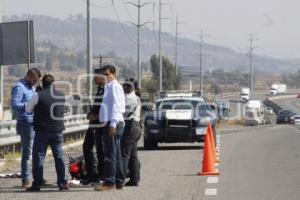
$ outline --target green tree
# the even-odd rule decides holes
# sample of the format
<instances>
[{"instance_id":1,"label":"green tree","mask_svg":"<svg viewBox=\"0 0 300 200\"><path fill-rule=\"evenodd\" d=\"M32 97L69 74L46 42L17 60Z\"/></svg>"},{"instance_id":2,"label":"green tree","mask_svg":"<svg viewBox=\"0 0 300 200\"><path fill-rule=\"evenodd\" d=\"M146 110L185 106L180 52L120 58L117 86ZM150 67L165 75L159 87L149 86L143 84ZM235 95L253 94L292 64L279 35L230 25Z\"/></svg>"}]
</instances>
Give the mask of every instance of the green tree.
<instances>
[{"instance_id":1,"label":"green tree","mask_svg":"<svg viewBox=\"0 0 300 200\"><path fill-rule=\"evenodd\" d=\"M176 76L176 69L169 59L162 57L162 65L163 69L162 73L163 87L164 90L176 90L180 89L180 74ZM150 60L151 65L152 79L151 81L146 82L145 86L145 90L151 92L149 91L153 92L153 90L157 91L159 88L158 89L159 77L159 60L158 56L154 55L153 55Z\"/></svg>"}]
</instances>

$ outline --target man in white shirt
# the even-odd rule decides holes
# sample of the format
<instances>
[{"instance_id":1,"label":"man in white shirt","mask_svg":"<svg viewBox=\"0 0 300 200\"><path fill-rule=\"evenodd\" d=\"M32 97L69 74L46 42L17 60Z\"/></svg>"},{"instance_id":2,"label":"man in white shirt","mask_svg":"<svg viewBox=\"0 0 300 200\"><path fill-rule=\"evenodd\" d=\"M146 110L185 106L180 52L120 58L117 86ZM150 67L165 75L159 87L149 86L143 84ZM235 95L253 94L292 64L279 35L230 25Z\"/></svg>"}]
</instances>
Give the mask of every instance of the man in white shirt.
<instances>
[{"instance_id":1,"label":"man in white shirt","mask_svg":"<svg viewBox=\"0 0 300 200\"><path fill-rule=\"evenodd\" d=\"M95 186L95 190L99 191L117 189L122 189L124 181L123 178L124 174L123 169L122 157L121 152L120 141L123 134L124 127L124 123L123 114L125 111L125 98L123 89L116 79L116 68L112 65L107 65L102 68L104 72L103 73L107 78L108 83L105 86L103 100L100 108L99 117L99 121L103 124L104 128L103 132L104 154L104 183Z\"/></svg>"}]
</instances>

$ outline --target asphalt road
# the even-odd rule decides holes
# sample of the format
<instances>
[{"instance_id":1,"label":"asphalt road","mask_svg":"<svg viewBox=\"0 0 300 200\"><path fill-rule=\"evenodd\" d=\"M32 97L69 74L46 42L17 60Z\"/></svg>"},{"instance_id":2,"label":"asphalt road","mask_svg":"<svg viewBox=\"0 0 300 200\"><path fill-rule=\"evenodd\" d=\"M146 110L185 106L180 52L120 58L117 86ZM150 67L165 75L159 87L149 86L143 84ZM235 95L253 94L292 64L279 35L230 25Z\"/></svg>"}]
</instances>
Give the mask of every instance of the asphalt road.
<instances>
[{"instance_id":1,"label":"asphalt road","mask_svg":"<svg viewBox=\"0 0 300 200\"><path fill-rule=\"evenodd\" d=\"M102 192L96 192L92 186L86 186L74 187L68 192L59 192L55 186L48 188L43 188L42 192L34 193L24 192L24 190L20 188L20 179L0 179L0 200L5 200L22 199L26 200L55 199L59 200L66 199L78 200L87 199L154 199L202 199L203 195L203 190L205 182L205 178L196 175L200 168L202 157L202 148L200 144L187 145L183 144L176 145L164 145L155 151L140 151L139 154L142 167L141 170L141 181L139 187L125 187L122 191ZM45 178L49 181L54 184L56 180L56 178L53 161L48 155L47 163L45 165ZM79 147L74 149L70 149L64 153L74 155L81 155L81 148Z\"/></svg>"},{"instance_id":2,"label":"asphalt road","mask_svg":"<svg viewBox=\"0 0 300 200\"><path fill-rule=\"evenodd\" d=\"M286 99L278 99L273 101L278 104L280 106L285 109L288 109L293 111L298 114L300 114L300 99L296 98L290 98Z\"/></svg>"},{"instance_id":3,"label":"asphalt road","mask_svg":"<svg viewBox=\"0 0 300 200\"><path fill-rule=\"evenodd\" d=\"M219 182L217 185L218 193L216 199L229 200L264 200L268 199L277 200L287 199L292 200L299 200L300 198L300 140L300 132L291 126L283 125L278 126L273 126L260 129L248 130L236 133L228 134L223 134L221 140L221 158L222 162L220 166L220 170L222 174L219 178Z\"/></svg>"},{"instance_id":4,"label":"asphalt road","mask_svg":"<svg viewBox=\"0 0 300 200\"><path fill-rule=\"evenodd\" d=\"M20 183L20 179L0 179L0 200L27 199L52 199L56 200L67 199L77 200L88 199L158 199L166 200L181 199L202 199L243 200L264 200L268 199L277 200L287 199L292 200L300 200L300 132L291 126L285 125L278 126L246 127L233 128L222 131L219 138L220 142L220 164L218 167L222 175L215 177L204 177L195 175L201 169L202 153L202 148L200 144L182 144L160 145L159 150L153 151L145 151L141 150L139 154L142 166L140 186L135 188L125 187L122 191L102 192L97 192L90 186L73 187L71 191L67 192L59 192L56 187L45 188L39 193L31 193L25 192L19 187ZM45 168L45 176L50 182L55 183L56 179L55 174L53 160L48 156ZM79 155L81 151L80 147L67 150L65 154L75 155Z\"/></svg>"}]
</instances>

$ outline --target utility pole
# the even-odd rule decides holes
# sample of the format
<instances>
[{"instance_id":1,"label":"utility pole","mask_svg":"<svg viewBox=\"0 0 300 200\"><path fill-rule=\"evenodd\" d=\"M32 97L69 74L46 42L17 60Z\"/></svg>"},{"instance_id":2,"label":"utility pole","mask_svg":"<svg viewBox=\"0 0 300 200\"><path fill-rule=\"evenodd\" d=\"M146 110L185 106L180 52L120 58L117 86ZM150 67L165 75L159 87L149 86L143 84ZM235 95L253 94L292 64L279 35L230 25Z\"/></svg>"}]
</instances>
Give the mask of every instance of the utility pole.
<instances>
[{"instance_id":1,"label":"utility pole","mask_svg":"<svg viewBox=\"0 0 300 200\"><path fill-rule=\"evenodd\" d=\"M178 15L176 15L176 25L175 40L175 63L176 75L180 74L179 73L178 64L178 35L182 34L184 33L180 33L178 32L179 26L180 24L184 24L182 23L180 23L178 17Z\"/></svg>"},{"instance_id":2,"label":"utility pole","mask_svg":"<svg viewBox=\"0 0 300 200\"><path fill-rule=\"evenodd\" d=\"M87 0L87 91L88 97L91 102L92 98L92 77L91 79L92 73L92 49L91 36L92 38L91 30L91 26L90 9L90 0Z\"/></svg>"},{"instance_id":3,"label":"utility pole","mask_svg":"<svg viewBox=\"0 0 300 200\"><path fill-rule=\"evenodd\" d=\"M2 67L0 63L0 111L3 111L3 106L4 104L3 99L4 101L3 96L3 82L4 84L3 80L4 76L3 75L3 65ZM2 0L0 0L0 23L2 23L2 17L3 5ZM2 119L3 115L2 117L2 113L0 113L1 114L0 119Z\"/></svg>"},{"instance_id":4,"label":"utility pole","mask_svg":"<svg viewBox=\"0 0 300 200\"><path fill-rule=\"evenodd\" d=\"M141 88L142 77L141 60L140 40L140 28L141 28L145 25L149 23L154 23L152 22L146 22L142 24L141 23L141 8L143 8L145 6L150 4L154 5L154 3L152 2L148 2L141 4L141 0L138 0L138 3L136 4L132 2L126 2L126 4L130 4L136 7L137 7L138 11L138 20L137 24L136 24L132 22L128 22L130 23L137 27L137 70L138 74L137 75L138 83L138 87Z\"/></svg>"},{"instance_id":5,"label":"utility pole","mask_svg":"<svg viewBox=\"0 0 300 200\"><path fill-rule=\"evenodd\" d=\"M254 49L258 47L254 47L253 44L254 40L258 40L254 38L253 39L253 35L251 32L249 36L250 45L249 54L250 74L250 91L253 92L254 90L254 73L253 58L254 57L253 52Z\"/></svg>"},{"instance_id":6,"label":"utility pole","mask_svg":"<svg viewBox=\"0 0 300 200\"><path fill-rule=\"evenodd\" d=\"M95 59L99 59L99 68L102 68L103 64L103 60L106 58L109 58L100 54L99 57L95 57Z\"/></svg>"},{"instance_id":7,"label":"utility pole","mask_svg":"<svg viewBox=\"0 0 300 200\"><path fill-rule=\"evenodd\" d=\"M170 19L168 18L163 18L162 15L162 6L165 5L169 5L171 4L163 3L162 4L162 0L159 0L159 91L162 91L163 90L162 77L162 71L163 73L162 66L163 68L162 63L163 65L162 58L162 35L161 37L162 33L162 20Z\"/></svg>"},{"instance_id":8,"label":"utility pole","mask_svg":"<svg viewBox=\"0 0 300 200\"><path fill-rule=\"evenodd\" d=\"M161 35L162 19L162 0L159 0L159 91L162 91L163 90L162 85L162 60L161 45Z\"/></svg>"},{"instance_id":9,"label":"utility pole","mask_svg":"<svg viewBox=\"0 0 300 200\"><path fill-rule=\"evenodd\" d=\"M200 61L199 59L200 63L200 91L202 95L203 93L203 68L204 68L203 65L203 51L204 41L204 37L208 37L210 35L204 35L204 30L200 30L200 44L199 42L200 48Z\"/></svg>"}]
</instances>

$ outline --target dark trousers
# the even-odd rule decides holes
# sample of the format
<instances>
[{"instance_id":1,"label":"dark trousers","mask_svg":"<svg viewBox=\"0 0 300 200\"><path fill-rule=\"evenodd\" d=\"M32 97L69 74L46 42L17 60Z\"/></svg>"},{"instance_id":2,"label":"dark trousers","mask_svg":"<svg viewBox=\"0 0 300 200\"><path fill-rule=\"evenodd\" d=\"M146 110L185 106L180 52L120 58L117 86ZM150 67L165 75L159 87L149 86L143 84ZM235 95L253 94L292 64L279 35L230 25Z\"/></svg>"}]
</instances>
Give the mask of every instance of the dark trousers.
<instances>
[{"instance_id":1,"label":"dark trousers","mask_svg":"<svg viewBox=\"0 0 300 200\"><path fill-rule=\"evenodd\" d=\"M83 151L88 178L92 179L95 178L102 178L103 176L104 157L103 146L103 139L102 128L95 128L89 127L86 133L83 144ZM96 151L97 159L95 158L94 147L95 146L96 147Z\"/></svg>"},{"instance_id":2,"label":"dark trousers","mask_svg":"<svg viewBox=\"0 0 300 200\"><path fill-rule=\"evenodd\" d=\"M129 169L130 175L130 181L135 182L139 182L140 180L140 164L138 158L138 152L137 154L138 149L137 147L138 141L141 135L141 130L139 122L131 121L133 120L127 120L129 121L125 121L124 136L123 134L122 141L122 148L123 168L126 175L128 169ZM124 181L126 177L124 175Z\"/></svg>"},{"instance_id":3,"label":"dark trousers","mask_svg":"<svg viewBox=\"0 0 300 200\"><path fill-rule=\"evenodd\" d=\"M32 155L33 161L32 159L33 164L32 168L33 176L34 180L33 185L40 188L43 182L43 165L48 145L50 145L54 159L57 176L57 184L60 188L61 187L66 183L65 174L65 169L63 146L63 134L61 133L45 132L42 133L36 132L34 139L33 150L33 157Z\"/></svg>"},{"instance_id":4,"label":"dark trousers","mask_svg":"<svg viewBox=\"0 0 300 200\"><path fill-rule=\"evenodd\" d=\"M124 128L124 123L120 121L117 125L116 129L116 133L113 137L108 135L109 123L104 127L103 135L104 147L104 178L105 184L112 185L116 184L118 185L123 184L124 180L123 179L124 174L123 169L123 165L121 151L121 138L123 134Z\"/></svg>"}]
</instances>

